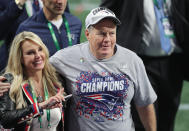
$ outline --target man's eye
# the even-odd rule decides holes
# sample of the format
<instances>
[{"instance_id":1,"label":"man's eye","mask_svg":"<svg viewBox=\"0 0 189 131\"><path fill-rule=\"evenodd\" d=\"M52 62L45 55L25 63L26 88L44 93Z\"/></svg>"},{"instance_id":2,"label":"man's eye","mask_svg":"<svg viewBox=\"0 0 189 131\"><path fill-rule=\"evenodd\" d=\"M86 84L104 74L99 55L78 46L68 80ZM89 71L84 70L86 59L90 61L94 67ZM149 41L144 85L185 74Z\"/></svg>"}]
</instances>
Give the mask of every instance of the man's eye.
<instances>
[{"instance_id":1,"label":"man's eye","mask_svg":"<svg viewBox=\"0 0 189 131\"><path fill-rule=\"evenodd\" d=\"M116 33L113 32L111 32L110 35L112 36Z\"/></svg>"},{"instance_id":2,"label":"man's eye","mask_svg":"<svg viewBox=\"0 0 189 131\"><path fill-rule=\"evenodd\" d=\"M99 35L104 36L106 36L106 33L102 32L100 32Z\"/></svg>"}]
</instances>

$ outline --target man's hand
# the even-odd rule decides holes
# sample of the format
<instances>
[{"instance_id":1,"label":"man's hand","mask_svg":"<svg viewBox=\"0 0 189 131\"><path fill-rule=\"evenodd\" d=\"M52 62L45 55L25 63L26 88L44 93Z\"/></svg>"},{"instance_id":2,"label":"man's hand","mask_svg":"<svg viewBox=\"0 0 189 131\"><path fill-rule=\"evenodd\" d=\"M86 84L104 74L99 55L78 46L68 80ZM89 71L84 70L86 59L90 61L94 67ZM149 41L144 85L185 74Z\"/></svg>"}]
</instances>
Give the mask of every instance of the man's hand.
<instances>
[{"instance_id":1,"label":"man's hand","mask_svg":"<svg viewBox=\"0 0 189 131\"><path fill-rule=\"evenodd\" d=\"M24 3L25 5L26 0L15 0L15 2L17 5L19 9L23 9Z\"/></svg>"},{"instance_id":2,"label":"man's hand","mask_svg":"<svg viewBox=\"0 0 189 131\"><path fill-rule=\"evenodd\" d=\"M0 96L3 96L3 93L8 91L10 88L10 83L5 83L2 81L6 79L6 78L2 76L0 76Z\"/></svg>"},{"instance_id":3,"label":"man's hand","mask_svg":"<svg viewBox=\"0 0 189 131\"><path fill-rule=\"evenodd\" d=\"M27 0L16 0L22 5L24 5L26 1Z\"/></svg>"}]
</instances>

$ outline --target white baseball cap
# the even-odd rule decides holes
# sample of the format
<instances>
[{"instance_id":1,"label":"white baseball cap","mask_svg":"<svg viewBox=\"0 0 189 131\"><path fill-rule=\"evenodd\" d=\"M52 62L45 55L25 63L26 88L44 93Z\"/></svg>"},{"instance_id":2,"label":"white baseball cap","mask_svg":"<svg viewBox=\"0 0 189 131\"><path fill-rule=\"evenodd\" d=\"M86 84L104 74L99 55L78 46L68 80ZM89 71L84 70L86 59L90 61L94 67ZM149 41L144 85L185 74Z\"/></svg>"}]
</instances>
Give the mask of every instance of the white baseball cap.
<instances>
[{"instance_id":1,"label":"white baseball cap","mask_svg":"<svg viewBox=\"0 0 189 131\"><path fill-rule=\"evenodd\" d=\"M105 18L110 18L114 21L116 25L120 25L121 23L120 21L115 15L112 11L104 7L98 7L96 8L91 10L89 14L87 16L85 20L85 25L87 29L90 25L93 25L98 23L98 22Z\"/></svg>"}]
</instances>

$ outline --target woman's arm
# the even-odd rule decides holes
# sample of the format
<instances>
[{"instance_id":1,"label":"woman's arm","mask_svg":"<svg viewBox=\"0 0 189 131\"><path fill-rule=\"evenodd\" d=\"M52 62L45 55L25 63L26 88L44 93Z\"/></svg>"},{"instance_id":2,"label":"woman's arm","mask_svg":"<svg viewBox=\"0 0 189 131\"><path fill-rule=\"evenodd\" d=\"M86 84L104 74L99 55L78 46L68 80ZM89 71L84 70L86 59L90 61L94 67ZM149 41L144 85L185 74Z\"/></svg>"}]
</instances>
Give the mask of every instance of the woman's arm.
<instances>
[{"instance_id":1,"label":"woman's arm","mask_svg":"<svg viewBox=\"0 0 189 131\"><path fill-rule=\"evenodd\" d=\"M34 117L37 117L43 114L43 109L61 108L62 108L62 101L64 101L64 99L63 95L64 89L60 89L60 90L55 96L51 97L47 100L43 102L39 103L35 103L27 106L27 107L20 109L16 109L16 105L11 99L9 96L9 92L4 93L4 95L0 97L0 122L3 126L5 128L12 128L16 126L18 124L20 124L29 120ZM54 104L51 104L52 103Z\"/></svg>"},{"instance_id":2,"label":"woman's arm","mask_svg":"<svg viewBox=\"0 0 189 131\"><path fill-rule=\"evenodd\" d=\"M16 109L16 104L11 100L9 96L9 92L5 92L7 93L4 93L4 95L0 97L0 122L3 126L5 128L12 128L16 126L18 124L22 123L31 119L32 118L40 115L40 111L37 104L33 104L28 106L28 107L21 109Z\"/></svg>"},{"instance_id":3,"label":"woman's arm","mask_svg":"<svg viewBox=\"0 0 189 131\"><path fill-rule=\"evenodd\" d=\"M5 83L3 82L6 78L2 76L0 76L0 98L3 94L3 93L7 92L10 88L10 84L9 83Z\"/></svg>"}]
</instances>

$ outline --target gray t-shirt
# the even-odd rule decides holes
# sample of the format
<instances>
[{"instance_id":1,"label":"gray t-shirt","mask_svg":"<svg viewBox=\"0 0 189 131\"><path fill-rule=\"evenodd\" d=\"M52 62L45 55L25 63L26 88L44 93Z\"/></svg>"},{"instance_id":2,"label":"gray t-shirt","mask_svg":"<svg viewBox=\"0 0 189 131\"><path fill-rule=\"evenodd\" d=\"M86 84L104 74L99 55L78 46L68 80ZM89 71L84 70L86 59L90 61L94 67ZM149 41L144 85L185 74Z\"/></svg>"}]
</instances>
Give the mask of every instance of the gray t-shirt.
<instances>
[{"instance_id":1,"label":"gray t-shirt","mask_svg":"<svg viewBox=\"0 0 189 131\"><path fill-rule=\"evenodd\" d=\"M66 77L66 86L68 93L72 93L74 95L71 99L71 106L69 112L69 119L68 123L69 131L134 131L134 125L132 119L130 108L131 107L130 103L133 98L135 103L135 104L139 106L145 106L154 102L157 97L147 77L143 63L139 57L133 52L129 50L118 45L116 45L117 52L111 58L107 59L101 60L96 59L91 53L89 49L89 43L87 42L81 44L66 48L59 51L54 55L50 59L50 61L60 74Z\"/></svg>"}]
</instances>

